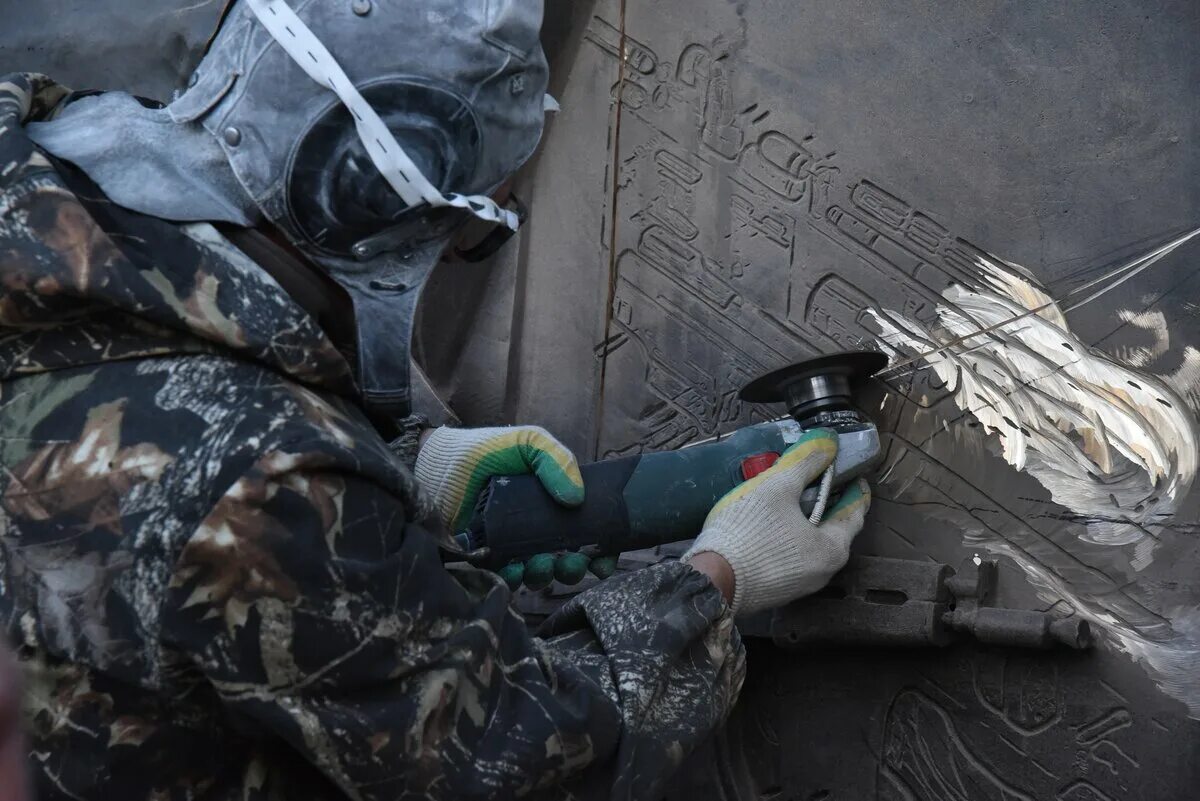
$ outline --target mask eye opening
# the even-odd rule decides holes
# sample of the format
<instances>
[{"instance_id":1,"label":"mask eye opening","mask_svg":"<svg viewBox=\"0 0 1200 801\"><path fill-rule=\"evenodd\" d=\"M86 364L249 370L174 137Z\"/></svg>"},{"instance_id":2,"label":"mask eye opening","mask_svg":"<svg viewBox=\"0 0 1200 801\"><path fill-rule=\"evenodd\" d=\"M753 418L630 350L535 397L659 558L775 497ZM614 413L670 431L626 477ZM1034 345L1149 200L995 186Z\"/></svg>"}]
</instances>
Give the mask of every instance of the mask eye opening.
<instances>
[{"instance_id":1,"label":"mask eye opening","mask_svg":"<svg viewBox=\"0 0 1200 801\"><path fill-rule=\"evenodd\" d=\"M348 110L335 99L315 113L289 156L283 195L288 227L316 253L362 260L379 253L402 250L406 243L414 247L454 231L462 222L446 225L446 216L460 217L454 210L422 204L404 208L396 195L397 204L369 202L381 184L387 192L394 192L376 168L358 157L352 169L347 169L349 153L356 152L357 131ZM419 78L388 76L357 87L432 184L441 191L469 189L478 163L482 134L473 108L457 93ZM349 176L350 180L333 180L331 176Z\"/></svg>"}]
</instances>

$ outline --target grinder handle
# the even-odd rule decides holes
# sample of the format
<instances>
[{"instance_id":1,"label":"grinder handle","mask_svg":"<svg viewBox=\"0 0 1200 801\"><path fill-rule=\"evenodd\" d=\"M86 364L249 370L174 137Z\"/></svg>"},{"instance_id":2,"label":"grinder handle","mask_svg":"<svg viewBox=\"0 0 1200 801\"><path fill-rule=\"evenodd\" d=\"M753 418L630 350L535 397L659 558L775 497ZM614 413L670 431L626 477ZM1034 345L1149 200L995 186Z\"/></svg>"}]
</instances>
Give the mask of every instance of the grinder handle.
<instances>
[{"instance_id":1,"label":"grinder handle","mask_svg":"<svg viewBox=\"0 0 1200 801\"><path fill-rule=\"evenodd\" d=\"M487 546L489 552L483 564L499 567L519 559L546 552L593 550L597 553L614 554L630 549L630 518L625 499L625 488L643 456L636 455L582 465L580 469L585 488L585 501L580 507L568 508L554 501L536 477L523 475L493 479L481 495L477 513L467 532L471 547Z\"/></svg>"}]
</instances>

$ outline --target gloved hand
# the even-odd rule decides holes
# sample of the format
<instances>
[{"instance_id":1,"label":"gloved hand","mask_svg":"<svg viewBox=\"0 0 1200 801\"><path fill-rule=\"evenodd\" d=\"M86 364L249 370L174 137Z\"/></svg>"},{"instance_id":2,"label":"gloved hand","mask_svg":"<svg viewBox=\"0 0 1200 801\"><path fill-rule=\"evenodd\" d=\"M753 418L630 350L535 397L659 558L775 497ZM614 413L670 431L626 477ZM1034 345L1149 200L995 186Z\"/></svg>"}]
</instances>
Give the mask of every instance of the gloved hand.
<instances>
[{"instance_id":1,"label":"gloved hand","mask_svg":"<svg viewBox=\"0 0 1200 801\"><path fill-rule=\"evenodd\" d=\"M870 500L869 486L861 479L847 486L839 499L816 525L801 510L799 498L805 488L821 477L837 456L837 434L829 429L813 429L787 450L771 468L747 481L722 497L708 514L702 532L682 558L685 562L698 553L713 552L727 560L734 574L734 591L731 604L735 612L751 612L778 606L821 589L847 563L851 541L862 528ZM827 498L820 499L816 505L819 510Z\"/></svg>"},{"instance_id":2,"label":"gloved hand","mask_svg":"<svg viewBox=\"0 0 1200 801\"><path fill-rule=\"evenodd\" d=\"M466 528L474 513L479 494L491 478L533 473L551 496L566 507L580 506L584 499L584 488L577 461L570 451L544 429L532 426L476 428L437 428L419 449L414 471L418 481L431 495L444 523L455 533ZM581 553L559 555L539 554L522 563L517 561L499 571L513 589L523 581L534 590L544 587L556 578L567 584L578 583L589 569L602 578L615 570L616 557L589 559Z\"/></svg>"}]
</instances>

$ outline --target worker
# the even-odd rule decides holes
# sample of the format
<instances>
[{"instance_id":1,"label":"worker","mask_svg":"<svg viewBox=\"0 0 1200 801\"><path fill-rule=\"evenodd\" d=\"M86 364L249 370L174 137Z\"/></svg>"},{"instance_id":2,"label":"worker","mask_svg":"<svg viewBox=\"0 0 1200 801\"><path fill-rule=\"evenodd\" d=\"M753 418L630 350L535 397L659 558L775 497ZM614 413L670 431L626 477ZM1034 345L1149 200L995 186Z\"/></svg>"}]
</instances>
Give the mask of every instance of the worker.
<instances>
[{"instance_id":1,"label":"worker","mask_svg":"<svg viewBox=\"0 0 1200 801\"><path fill-rule=\"evenodd\" d=\"M20 681L16 666L4 643L0 639L0 801L30 801L30 789L25 768L26 756L19 723L21 706L20 701Z\"/></svg>"},{"instance_id":2,"label":"worker","mask_svg":"<svg viewBox=\"0 0 1200 801\"><path fill-rule=\"evenodd\" d=\"M38 799L334 799L575 797L652 798L691 749L726 718L743 682L746 657L733 618L818 589L843 563L870 501L865 484L847 489L818 525L804 519L796 499L836 455L835 435L811 431L768 470L719 501L684 559L611 578L570 600L536 638L528 632L501 577L463 564L450 532L486 476L533 471L563 504L579 503L585 492L575 458L545 431L532 427L427 430L409 411L409 330L420 285L454 234L469 218L509 227L512 212L487 196L528 158L542 131L547 66L538 43L541 2L418 2L236 0L186 89L165 107L116 92L75 95L42 75L12 75L0 81L0 613L22 665L29 763Z\"/></svg>"}]
</instances>

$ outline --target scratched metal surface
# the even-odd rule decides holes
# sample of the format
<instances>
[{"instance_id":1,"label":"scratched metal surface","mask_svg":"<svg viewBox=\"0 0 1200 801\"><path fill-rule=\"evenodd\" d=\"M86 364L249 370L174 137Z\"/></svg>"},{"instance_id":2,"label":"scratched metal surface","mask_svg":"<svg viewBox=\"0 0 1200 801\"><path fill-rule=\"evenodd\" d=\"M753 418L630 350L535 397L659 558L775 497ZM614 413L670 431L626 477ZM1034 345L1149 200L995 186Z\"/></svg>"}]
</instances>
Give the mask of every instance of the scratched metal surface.
<instances>
[{"instance_id":1,"label":"scratched metal surface","mask_svg":"<svg viewBox=\"0 0 1200 801\"><path fill-rule=\"evenodd\" d=\"M443 350L433 371L465 419L541 422L591 458L675 446L751 420L733 396L747 377L770 367L833 349L878 345L865 311L876 308L927 321L950 283L978 284L972 260L983 251L1025 266L1058 298L1118 264L1200 223L1200 159L1191 144L1197 132L1198 9L1188 2L1017 4L974 0L888 7L862 0L745 3L596 1L562 24L554 89L563 106L519 189L533 213L519 243L491 275L493 289L469 314L440 324L473 334L460 350ZM862 551L958 564L978 553L1002 559L1002 602L1028 608L1071 605L1109 624L1098 651L1085 655L1015 653L966 646L939 653L788 656L756 647L745 701L728 729L685 770L670 796L782 799L1153 799L1194 797L1200 739L1196 609L1200 600L1195 493L1135 546L1103 546L1083 541L1088 521L1053 502L1047 489L1000 458L995 436L963 414L930 370L895 373L869 402L883 405L888 457ZM1117 358L1137 353L1144 375L1169 378L1196 413L1187 349L1200 345L1196 248L1185 249L1067 316L1077 338ZM463 296L462 284L444 277L428 301ZM1039 575L1051 578L1059 593L1029 583Z\"/></svg>"}]
</instances>

